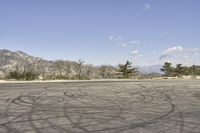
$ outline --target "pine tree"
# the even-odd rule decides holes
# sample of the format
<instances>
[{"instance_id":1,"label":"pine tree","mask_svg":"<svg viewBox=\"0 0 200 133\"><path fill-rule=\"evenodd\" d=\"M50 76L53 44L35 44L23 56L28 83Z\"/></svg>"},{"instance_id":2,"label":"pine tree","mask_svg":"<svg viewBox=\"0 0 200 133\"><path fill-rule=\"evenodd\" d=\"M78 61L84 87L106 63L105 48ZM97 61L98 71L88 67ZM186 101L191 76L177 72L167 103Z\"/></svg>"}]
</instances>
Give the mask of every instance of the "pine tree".
<instances>
[{"instance_id":1,"label":"pine tree","mask_svg":"<svg viewBox=\"0 0 200 133\"><path fill-rule=\"evenodd\" d=\"M129 61L128 61L123 65L124 64L119 64L118 69L119 67L118 72L120 72L121 73L123 78L128 78L126 79L133 77L135 74L136 76L137 70L137 69L133 67L132 68L132 63Z\"/></svg>"},{"instance_id":2,"label":"pine tree","mask_svg":"<svg viewBox=\"0 0 200 133\"><path fill-rule=\"evenodd\" d=\"M166 62L165 62L163 66L164 67L160 69L163 73L164 71L165 76L173 76L173 72L174 70L172 66L172 63Z\"/></svg>"}]
</instances>

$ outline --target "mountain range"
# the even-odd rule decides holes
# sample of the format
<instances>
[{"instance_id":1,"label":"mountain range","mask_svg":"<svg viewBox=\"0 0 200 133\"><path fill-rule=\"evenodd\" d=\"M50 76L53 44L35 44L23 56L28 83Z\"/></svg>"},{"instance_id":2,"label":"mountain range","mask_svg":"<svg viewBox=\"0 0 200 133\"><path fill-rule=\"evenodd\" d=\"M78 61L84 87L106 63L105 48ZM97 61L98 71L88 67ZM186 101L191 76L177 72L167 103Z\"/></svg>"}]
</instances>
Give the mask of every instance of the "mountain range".
<instances>
[{"instance_id":1,"label":"mountain range","mask_svg":"<svg viewBox=\"0 0 200 133\"><path fill-rule=\"evenodd\" d=\"M163 74L162 73L160 70L162 67L162 65L153 65L149 66L137 66L135 67L139 69L137 70L144 74L157 73Z\"/></svg>"},{"instance_id":2,"label":"mountain range","mask_svg":"<svg viewBox=\"0 0 200 133\"><path fill-rule=\"evenodd\" d=\"M6 49L2 49L1 51L0 49L0 78L4 78L10 71L18 70L19 71L33 71L38 73L39 74L44 76L44 75L48 76L53 75L57 75L65 73L66 76L67 74L66 75L67 70L69 72L70 70L70 76L71 76L78 71L77 69L81 62L67 61L63 61L59 60L55 61L51 61L29 55L26 53L22 51L13 51L15 52ZM146 74L153 73L161 73L160 71L161 65L154 65L152 66L137 66L138 70L142 73ZM99 70L101 66L86 65L82 65L84 66L84 70L82 73L88 74L90 72L91 75L93 75L93 78L95 78L94 76L97 71L101 71ZM115 68L111 66L107 66L107 71L114 71ZM93 74L89 71L94 70L95 72Z\"/></svg>"}]
</instances>

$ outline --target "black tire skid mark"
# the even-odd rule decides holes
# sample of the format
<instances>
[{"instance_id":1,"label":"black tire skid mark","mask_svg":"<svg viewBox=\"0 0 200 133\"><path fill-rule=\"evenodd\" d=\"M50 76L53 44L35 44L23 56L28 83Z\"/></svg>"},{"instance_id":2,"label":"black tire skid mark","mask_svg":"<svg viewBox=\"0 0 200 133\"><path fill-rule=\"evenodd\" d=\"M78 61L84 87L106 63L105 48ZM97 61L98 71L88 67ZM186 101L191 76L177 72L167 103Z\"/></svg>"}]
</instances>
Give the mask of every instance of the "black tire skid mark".
<instances>
[{"instance_id":1,"label":"black tire skid mark","mask_svg":"<svg viewBox=\"0 0 200 133\"><path fill-rule=\"evenodd\" d=\"M137 124L136 123L136 127L139 127L137 126L142 127L140 126L145 125L151 123L156 120L161 119L167 116L173 112L175 107L173 103L172 106L172 110L167 114L163 115L163 116L158 118L145 123L144 123L139 124L141 123ZM130 127L133 128L133 126Z\"/></svg>"},{"instance_id":2,"label":"black tire skid mark","mask_svg":"<svg viewBox=\"0 0 200 133\"><path fill-rule=\"evenodd\" d=\"M125 126L119 127L119 129L115 128L111 129L113 128L110 129L108 128L104 130L103 129L101 130L96 130L95 132L107 131L112 130L119 130L117 131L129 130L131 126L133 126L132 128L135 126L132 125L130 126L129 127ZM92 107L89 109L104 109L102 107L98 108L100 107ZM83 128L83 131L86 132L93 132L91 131L90 131L82 127L79 128ZM136 123L135 127L136 125L137 128L137 126L142 127L144 127L139 124L141 123ZM159 119L163 119L168 116L162 116L164 117ZM148 125L148 122L144 123L142 123ZM67 117L65 115L62 117ZM108 99L103 99L106 100L110 100ZM50 119L46 119L46 120L50 120L51 118ZM88 107L84 108L87 109L87 108ZM79 125L79 124L80 123L76 124ZM40 107L39 105L38 107Z\"/></svg>"}]
</instances>

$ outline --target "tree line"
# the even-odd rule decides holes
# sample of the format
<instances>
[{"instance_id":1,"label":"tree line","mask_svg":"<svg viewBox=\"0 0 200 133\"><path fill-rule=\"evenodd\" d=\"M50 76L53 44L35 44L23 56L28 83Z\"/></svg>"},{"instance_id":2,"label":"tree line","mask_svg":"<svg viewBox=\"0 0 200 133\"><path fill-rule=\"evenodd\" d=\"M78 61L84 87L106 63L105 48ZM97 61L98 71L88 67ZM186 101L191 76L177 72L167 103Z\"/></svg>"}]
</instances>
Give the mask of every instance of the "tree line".
<instances>
[{"instance_id":1,"label":"tree line","mask_svg":"<svg viewBox=\"0 0 200 133\"><path fill-rule=\"evenodd\" d=\"M7 79L26 80L33 80L41 78L45 80L52 79L67 79L76 80L97 79L107 79L122 78L127 79L134 78L137 74L137 70L132 64L130 61L126 61L124 64L120 64L116 67L109 65L96 66L84 64L84 61L80 59L78 62L74 62L64 61L58 60L54 62L48 68L48 72L46 64L42 64L42 62L40 62L36 64L30 64L26 65L22 68L18 66L13 70L8 73L6 77Z\"/></svg>"},{"instance_id":2,"label":"tree line","mask_svg":"<svg viewBox=\"0 0 200 133\"><path fill-rule=\"evenodd\" d=\"M47 66L45 66L46 64L39 63L30 65L30 64L23 67L23 68L15 66L17 67L14 70L9 72L6 77L7 79L26 80L45 79L43 80L62 79L78 80L99 79L123 79L142 78L140 79L147 78L151 78L160 77L160 75L156 73L146 74L142 74L138 72L137 68L133 67L133 66L132 62L128 61L127 60L124 64L120 64L116 67L109 65L96 66L84 64L84 60L79 60L78 62L74 62L64 61L58 60L48 67L48 72L47 70ZM178 64L174 66L169 62L165 62L161 70L164 73L163 76L172 77L178 77L191 75L192 76L200 76L200 66L196 65L190 66L191 67L185 66L181 65L183 64Z\"/></svg>"},{"instance_id":3,"label":"tree line","mask_svg":"<svg viewBox=\"0 0 200 133\"><path fill-rule=\"evenodd\" d=\"M182 64L178 64L175 66L171 65L173 64L169 62L165 62L162 68L161 69L161 70L164 74L164 76L168 76L172 77L177 76L175 77L187 76L191 75L192 76L200 76L200 66L196 65L193 65L189 67L187 66L183 66Z\"/></svg>"}]
</instances>

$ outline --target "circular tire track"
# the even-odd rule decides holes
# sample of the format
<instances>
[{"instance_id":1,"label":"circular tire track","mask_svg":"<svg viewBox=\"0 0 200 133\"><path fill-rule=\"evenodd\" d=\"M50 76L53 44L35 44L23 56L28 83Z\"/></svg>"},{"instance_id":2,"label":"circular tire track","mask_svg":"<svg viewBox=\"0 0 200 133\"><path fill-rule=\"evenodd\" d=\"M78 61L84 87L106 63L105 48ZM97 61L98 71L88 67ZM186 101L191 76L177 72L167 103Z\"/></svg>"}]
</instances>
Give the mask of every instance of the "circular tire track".
<instances>
[{"instance_id":1,"label":"circular tire track","mask_svg":"<svg viewBox=\"0 0 200 133\"><path fill-rule=\"evenodd\" d=\"M12 131L20 132L31 131L41 133L50 131L63 133L65 132L88 133L126 133L133 132L146 133L150 132L159 133L170 133L175 132L180 133L184 133L185 128L191 128L185 120L184 112L182 112L174 101L173 90L165 90L158 87L149 87L140 84L134 87L130 86L86 86L67 88L63 88L59 86L62 89L54 90L49 86L41 90L24 93L11 100L7 101L11 104L7 110L6 116L7 118L7 122L0 123L0 132L14 132ZM27 125L25 127L21 125Z\"/></svg>"}]
</instances>

